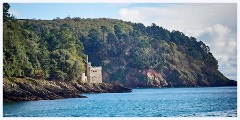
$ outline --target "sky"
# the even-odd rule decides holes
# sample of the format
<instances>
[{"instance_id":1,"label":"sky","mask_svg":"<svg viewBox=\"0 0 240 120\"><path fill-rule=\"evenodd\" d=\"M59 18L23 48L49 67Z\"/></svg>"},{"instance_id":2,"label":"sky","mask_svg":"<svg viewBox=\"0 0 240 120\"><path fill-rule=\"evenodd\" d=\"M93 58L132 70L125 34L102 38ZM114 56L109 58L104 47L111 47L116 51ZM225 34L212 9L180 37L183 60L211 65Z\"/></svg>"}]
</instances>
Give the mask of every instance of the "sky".
<instances>
[{"instance_id":1,"label":"sky","mask_svg":"<svg viewBox=\"0 0 240 120\"><path fill-rule=\"evenodd\" d=\"M50 3L10 3L11 9L10 7L9 13L13 14L16 18L23 19L33 19L51 20L57 18L57 17L62 18L70 17L91 18L109 18L120 19L133 22L142 23L146 26L148 26L154 23L167 29L171 31L176 30L183 32L185 35L190 36L197 38L197 41L202 41L211 48L210 50L218 61L219 65L219 69L224 75L230 79L237 80L237 3L193 3L189 4L185 3L120 3Z\"/></svg>"}]
</instances>

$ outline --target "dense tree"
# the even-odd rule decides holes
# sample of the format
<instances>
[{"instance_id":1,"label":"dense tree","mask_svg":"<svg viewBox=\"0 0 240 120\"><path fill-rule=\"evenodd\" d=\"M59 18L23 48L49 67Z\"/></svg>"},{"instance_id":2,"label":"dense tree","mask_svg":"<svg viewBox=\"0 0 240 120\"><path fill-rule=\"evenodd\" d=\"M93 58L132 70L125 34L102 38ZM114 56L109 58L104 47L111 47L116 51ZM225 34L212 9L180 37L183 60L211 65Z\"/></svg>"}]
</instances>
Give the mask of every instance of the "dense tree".
<instances>
[{"instance_id":1,"label":"dense tree","mask_svg":"<svg viewBox=\"0 0 240 120\"><path fill-rule=\"evenodd\" d=\"M138 23L125 22L120 20L108 19L88 19L72 18L49 20L13 20L8 13L9 5L4 3L3 18L4 18L3 31L3 71L4 77L29 77L42 78L52 80L70 81L80 79L81 73L85 70L83 61L87 54L93 66L103 66L104 81L108 82L115 81L119 81L130 86L143 86L151 83L161 85L164 80L169 84L177 86L183 86L187 85L194 86L198 84L203 86L226 85L228 80L218 69L218 63L212 54L209 47L202 42L196 40L196 38L186 36L181 31L169 31L155 24L148 26ZM155 83L147 78L146 71L155 71L158 76L162 76ZM218 84L216 80L220 81Z\"/></svg>"},{"instance_id":2,"label":"dense tree","mask_svg":"<svg viewBox=\"0 0 240 120\"><path fill-rule=\"evenodd\" d=\"M33 74L33 70L32 65L29 61L29 59L26 53L26 49L23 41L24 37L22 34L22 32L23 32L18 24L14 21L9 21L9 19L11 19L9 14L7 13L10 6L6 3L4 3L4 21L3 30L4 28L3 35L3 61L4 65L3 66L4 76L10 77L13 76L19 76L17 77L26 76L32 76Z\"/></svg>"},{"instance_id":3,"label":"dense tree","mask_svg":"<svg viewBox=\"0 0 240 120\"><path fill-rule=\"evenodd\" d=\"M3 22L5 22L9 20L10 18L10 13L9 15L8 11L10 7L11 6L7 3L3 3Z\"/></svg>"},{"instance_id":4,"label":"dense tree","mask_svg":"<svg viewBox=\"0 0 240 120\"><path fill-rule=\"evenodd\" d=\"M101 28L100 28L102 31L102 38L104 42L106 42L106 38L108 30L106 26L101 26Z\"/></svg>"},{"instance_id":5,"label":"dense tree","mask_svg":"<svg viewBox=\"0 0 240 120\"><path fill-rule=\"evenodd\" d=\"M79 79L80 75L84 70L84 66L82 60L83 55L84 57L82 43L75 37L69 29L69 24L62 24L59 28L55 28L47 29L47 27L43 27L40 23L30 23L27 19L23 24L19 24L20 21L15 20L13 21L9 19L14 19L8 14L8 10L10 7L8 3L4 3L3 13L4 19L4 25L3 40L4 46L3 48L4 76L9 77L29 77L51 79L55 79L67 81L75 80Z\"/></svg>"}]
</instances>

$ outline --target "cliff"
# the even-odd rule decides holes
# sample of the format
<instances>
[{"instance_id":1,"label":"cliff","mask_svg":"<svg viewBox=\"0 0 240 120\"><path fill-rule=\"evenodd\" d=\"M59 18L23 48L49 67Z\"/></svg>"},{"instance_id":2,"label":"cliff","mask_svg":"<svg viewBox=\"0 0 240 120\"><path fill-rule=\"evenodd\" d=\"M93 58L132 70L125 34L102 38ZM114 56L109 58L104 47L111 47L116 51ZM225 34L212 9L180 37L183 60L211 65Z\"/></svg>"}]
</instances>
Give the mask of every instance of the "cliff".
<instances>
[{"instance_id":1,"label":"cliff","mask_svg":"<svg viewBox=\"0 0 240 120\"><path fill-rule=\"evenodd\" d=\"M220 72L218 68L218 62L211 52L209 46L193 37L190 37L179 31L170 31L154 24L145 27L142 23L133 23L120 20L103 18L99 19L65 18L66 19L42 20L16 20L4 22L3 39L3 75L6 77L27 77L40 79L55 80L69 82L80 79L81 75L85 70L83 62L87 54L93 66L102 66L103 82L108 83L120 83L129 87L183 87L206 86L236 86L237 82L229 79Z\"/></svg>"},{"instance_id":2,"label":"cliff","mask_svg":"<svg viewBox=\"0 0 240 120\"><path fill-rule=\"evenodd\" d=\"M68 98L82 98L86 97L79 94L86 93L116 93L127 92L131 92L132 90L123 86L119 84L109 84L105 83L97 84L80 84L76 82L68 82L53 81L41 80L37 80L30 78L10 78L8 79L4 78L3 81L3 102L20 101L41 100L48 100Z\"/></svg>"}]
</instances>

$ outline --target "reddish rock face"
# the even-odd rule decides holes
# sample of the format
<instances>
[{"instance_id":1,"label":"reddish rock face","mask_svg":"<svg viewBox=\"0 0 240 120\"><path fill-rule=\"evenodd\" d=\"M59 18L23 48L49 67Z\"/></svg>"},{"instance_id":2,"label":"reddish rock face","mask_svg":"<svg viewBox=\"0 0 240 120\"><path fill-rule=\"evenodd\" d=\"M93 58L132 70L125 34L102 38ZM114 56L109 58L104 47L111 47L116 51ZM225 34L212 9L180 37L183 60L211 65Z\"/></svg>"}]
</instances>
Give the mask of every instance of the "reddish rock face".
<instances>
[{"instance_id":1,"label":"reddish rock face","mask_svg":"<svg viewBox=\"0 0 240 120\"><path fill-rule=\"evenodd\" d=\"M160 72L156 71L157 70L149 69L139 70L135 68L127 68L129 69L124 71L129 71L121 78L115 78L114 80L110 80L112 79L108 76L111 76L117 72L115 71L113 71L103 72L103 78L104 82L110 82L108 81L114 82L118 82L123 84L129 87L161 87L168 86L167 82L166 81L163 76L162 76Z\"/></svg>"},{"instance_id":2,"label":"reddish rock face","mask_svg":"<svg viewBox=\"0 0 240 120\"><path fill-rule=\"evenodd\" d=\"M159 72L152 69L147 69L149 70L144 70L143 73L144 74L147 76L147 80L148 80L147 84L153 86L159 86L159 87L163 86L167 86L168 85L166 81Z\"/></svg>"}]
</instances>

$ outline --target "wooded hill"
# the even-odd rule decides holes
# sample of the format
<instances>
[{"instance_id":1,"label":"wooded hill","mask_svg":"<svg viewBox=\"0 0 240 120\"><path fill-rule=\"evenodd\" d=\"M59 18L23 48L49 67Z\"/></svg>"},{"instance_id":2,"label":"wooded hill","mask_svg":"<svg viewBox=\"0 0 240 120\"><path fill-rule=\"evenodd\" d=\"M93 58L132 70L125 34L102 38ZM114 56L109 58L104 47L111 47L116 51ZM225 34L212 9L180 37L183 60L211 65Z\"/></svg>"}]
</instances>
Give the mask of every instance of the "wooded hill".
<instances>
[{"instance_id":1,"label":"wooded hill","mask_svg":"<svg viewBox=\"0 0 240 120\"><path fill-rule=\"evenodd\" d=\"M150 87L157 86L178 87L201 86L219 86L236 85L236 81L228 80L218 69L218 62L210 52L210 48L201 41L193 37L189 37L178 31L169 31L153 23L151 26L145 26L141 23L133 23L120 20L103 18L95 19L69 18L62 19L58 18L53 20L37 20L15 19L5 12L3 27L3 72L4 77L27 77L39 79L66 81L75 81L80 79L81 73L85 70L83 61L88 54L89 60L93 66L103 66L103 82L117 82L132 87Z\"/></svg>"}]
</instances>

